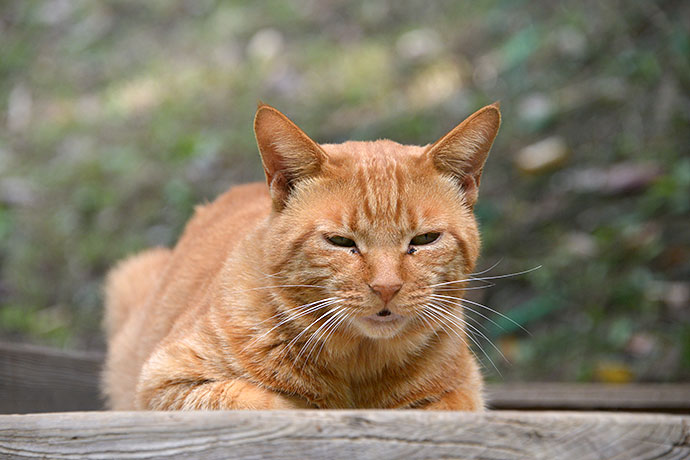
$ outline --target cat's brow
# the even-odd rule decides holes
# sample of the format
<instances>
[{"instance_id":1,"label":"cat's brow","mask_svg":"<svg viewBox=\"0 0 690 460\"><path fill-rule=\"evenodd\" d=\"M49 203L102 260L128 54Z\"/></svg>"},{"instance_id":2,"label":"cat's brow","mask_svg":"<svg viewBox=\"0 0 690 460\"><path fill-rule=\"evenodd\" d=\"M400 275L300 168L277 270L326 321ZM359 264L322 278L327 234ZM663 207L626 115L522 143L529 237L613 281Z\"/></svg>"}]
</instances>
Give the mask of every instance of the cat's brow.
<instances>
[{"instance_id":1,"label":"cat's brow","mask_svg":"<svg viewBox=\"0 0 690 460\"><path fill-rule=\"evenodd\" d=\"M404 225L409 218L405 212L408 208L405 203L405 174L404 167L396 161L379 157L372 157L355 171L355 178L361 201L361 218L366 221L368 227L377 226L384 222L399 227Z\"/></svg>"}]
</instances>

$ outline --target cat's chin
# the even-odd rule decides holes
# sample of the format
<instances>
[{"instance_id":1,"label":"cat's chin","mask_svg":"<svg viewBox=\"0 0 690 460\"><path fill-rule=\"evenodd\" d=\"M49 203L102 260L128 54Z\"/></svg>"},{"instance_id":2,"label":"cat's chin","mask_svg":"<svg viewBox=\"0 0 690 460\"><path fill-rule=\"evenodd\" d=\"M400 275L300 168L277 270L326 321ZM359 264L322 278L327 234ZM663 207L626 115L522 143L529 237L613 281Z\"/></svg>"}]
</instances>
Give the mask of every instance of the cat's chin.
<instances>
[{"instance_id":1,"label":"cat's chin","mask_svg":"<svg viewBox=\"0 0 690 460\"><path fill-rule=\"evenodd\" d=\"M408 322L408 318L404 316L394 313L390 313L384 317L378 314L360 317L354 322L362 334L369 338L389 338L398 334Z\"/></svg>"}]
</instances>

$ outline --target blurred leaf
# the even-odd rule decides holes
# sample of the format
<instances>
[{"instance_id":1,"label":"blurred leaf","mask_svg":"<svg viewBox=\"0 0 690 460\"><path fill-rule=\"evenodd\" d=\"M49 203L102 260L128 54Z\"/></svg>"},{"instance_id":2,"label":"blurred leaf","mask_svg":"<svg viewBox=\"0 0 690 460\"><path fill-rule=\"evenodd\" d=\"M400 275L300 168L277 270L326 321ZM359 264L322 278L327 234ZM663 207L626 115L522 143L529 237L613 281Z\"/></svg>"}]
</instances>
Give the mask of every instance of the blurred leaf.
<instances>
[{"instance_id":1,"label":"blurred leaf","mask_svg":"<svg viewBox=\"0 0 690 460\"><path fill-rule=\"evenodd\" d=\"M634 374L630 368L625 364L613 362L601 362L596 366L595 375L596 379L605 383L622 384L631 382L634 378Z\"/></svg>"},{"instance_id":2,"label":"blurred leaf","mask_svg":"<svg viewBox=\"0 0 690 460\"><path fill-rule=\"evenodd\" d=\"M530 58L538 49L541 43L540 36L540 31L534 26L529 25L512 36L501 48L501 56L504 69L509 69L522 64Z\"/></svg>"}]
</instances>

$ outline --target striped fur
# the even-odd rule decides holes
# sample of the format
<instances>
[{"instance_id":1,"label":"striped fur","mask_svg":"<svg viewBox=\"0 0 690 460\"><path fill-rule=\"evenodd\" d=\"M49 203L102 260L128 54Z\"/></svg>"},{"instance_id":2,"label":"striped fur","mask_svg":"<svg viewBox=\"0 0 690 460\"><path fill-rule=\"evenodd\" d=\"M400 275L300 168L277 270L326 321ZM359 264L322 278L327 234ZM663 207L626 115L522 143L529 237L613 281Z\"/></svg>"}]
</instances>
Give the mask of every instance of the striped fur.
<instances>
[{"instance_id":1,"label":"striped fur","mask_svg":"<svg viewBox=\"0 0 690 460\"><path fill-rule=\"evenodd\" d=\"M482 380L462 324L462 308L455 308L447 315L426 311L436 284L461 279L472 271L480 250L479 232L472 211L483 166L501 120L497 105L484 107L430 147L407 146L386 140L317 145L275 108L260 106L254 127L268 183L234 187L210 204L198 208L174 250L131 259L112 270L105 288L109 336L103 390L112 409L412 408L482 410ZM441 233L437 241L409 249L412 237L429 232ZM380 284L400 286L389 302L373 287ZM326 239L336 235L356 241L356 248L336 246ZM388 310L396 320L381 322L376 314ZM462 283L453 294L460 297Z\"/></svg>"}]
</instances>

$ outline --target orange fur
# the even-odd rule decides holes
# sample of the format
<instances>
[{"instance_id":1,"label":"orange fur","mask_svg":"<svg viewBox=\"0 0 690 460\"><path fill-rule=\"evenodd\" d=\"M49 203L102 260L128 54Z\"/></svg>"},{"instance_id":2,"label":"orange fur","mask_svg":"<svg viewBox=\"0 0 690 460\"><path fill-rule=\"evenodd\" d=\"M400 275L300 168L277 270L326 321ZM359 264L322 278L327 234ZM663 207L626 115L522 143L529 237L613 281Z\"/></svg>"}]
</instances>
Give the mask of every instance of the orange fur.
<instances>
[{"instance_id":1,"label":"orange fur","mask_svg":"<svg viewBox=\"0 0 690 460\"><path fill-rule=\"evenodd\" d=\"M269 187L255 183L234 187L210 204L198 208L173 251L160 249L131 258L115 268L106 281L106 325L109 349L102 384L111 409L422 408L450 410L482 410L482 378L462 327L462 308L444 305L449 314L429 311L430 294L438 293L433 285L460 280L472 271L479 252L479 233L472 213L482 169L501 120L497 104L481 109L430 147L404 146L388 140L317 145L281 113L265 104L256 111L255 130ZM429 244L412 245L411 238L428 233L441 235ZM443 294L461 297L462 283L446 285ZM357 246L332 243L335 236L344 238Z\"/></svg>"}]
</instances>

